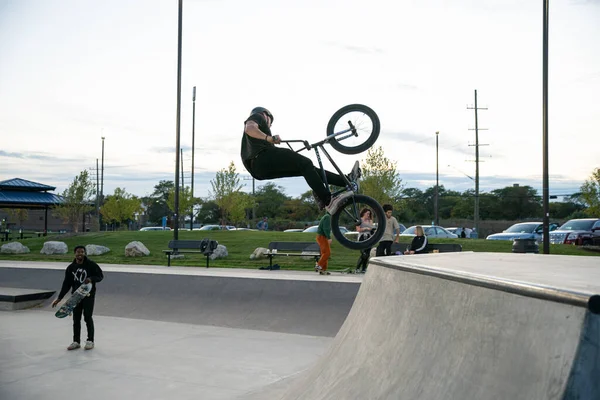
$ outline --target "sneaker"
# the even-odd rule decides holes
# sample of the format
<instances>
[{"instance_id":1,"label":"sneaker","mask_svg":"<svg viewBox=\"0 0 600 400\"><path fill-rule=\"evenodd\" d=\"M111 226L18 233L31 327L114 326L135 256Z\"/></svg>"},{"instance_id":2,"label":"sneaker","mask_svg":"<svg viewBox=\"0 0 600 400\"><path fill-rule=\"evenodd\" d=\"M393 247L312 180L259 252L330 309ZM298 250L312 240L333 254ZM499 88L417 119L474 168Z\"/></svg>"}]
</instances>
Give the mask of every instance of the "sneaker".
<instances>
[{"instance_id":1,"label":"sneaker","mask_svg":"<svg viewBox=\"0 0 600 400\"><path fill-rule=\"evenodd\" d=\"M323 275L331 275L330 272L325 270L325 271L322 270L318 272L320 273L318 274Z\"/></svg>"},{"instance_id":2,"label":"sneaker","mask_svg":"<svg viewBox=\"0 0 600 400\"><path fill-rule=\"evenodd\" d=\"M86 343L84 349L86 350L90 350L94 348L94 342L90 341L86 341Z\"/></svg>"},{"instance_id":3,"label":"sneaker","mask_svg":"<svg viewBox=\"0 0 600 400\"><path fill-rule=\"evenodd\" d=\"M357 182L361 177L362 176L362 172L360 168L359 163L360 162L356 161L349 175L348 176L349 180L353 182Z\"/></svg>"},{"instance_id":4,"label":"sneaker","mask_svg":"<svg viewBox=\"0 0 600 400\"><path fill-rule=\"evenodd\" d=\"M312 192L313 196L316 203L319 209L320 210L321 210L325 209L326 205L324 201L319 198L313 190Z\"/></svg>"},{"instance_id":5,"label":"sneaker","mask_svg":"<svg viewBox=\"0 0 600 400\"><path fill-rule=\"evenodd\" d=\"M315 266L315 272L320 272L322 269L322 267L317 264Z\"/></svg>"},{"instance_id":6,"label":"sneaker","mask_svg":"<svg viewBox=\"0 0 600 400\"><path fill-rule=\"evenodd\" d=\"M70 344L67 348L67 350L73 350L77 349L81 347L80 343L76 342L74 342Z\"/></svg>"},{"instance_id":7,"label":"sneaker","mask_svg":"<svg viewBox=\"0 0 600 400\"><path fill-rule=\"evenodd\" d=\"M355 194L352 192L346 191L335 197L331 199L330 203L325 208L326 211L331 215L335 214L335 212L337 212L339 208L347 198L352 196Z\"/></svg>"}]
</instances>

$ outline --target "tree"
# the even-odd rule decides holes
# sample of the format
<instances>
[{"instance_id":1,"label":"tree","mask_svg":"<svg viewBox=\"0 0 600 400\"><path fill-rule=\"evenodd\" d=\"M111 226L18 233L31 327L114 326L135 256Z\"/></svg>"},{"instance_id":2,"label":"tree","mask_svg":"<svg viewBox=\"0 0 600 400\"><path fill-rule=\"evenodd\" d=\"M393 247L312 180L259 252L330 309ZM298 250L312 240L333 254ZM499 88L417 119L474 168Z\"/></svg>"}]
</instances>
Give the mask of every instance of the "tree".
<instances>
[{"instance_id":1,"label":"tree","mask_svg":"<svg viewBox=\"0 0 600 400\"><path fill-rule=\"evenodd\" d=\"M146 211L149 221L158 224L162 222L162 217L167 216L171 214L168 204L169 193L175 190L174 189L175 185L173 181L161 180L158 184L154 186L154 192L149 196L142 199L143 202L146 206Z\"/></svg>"},{"instance_id":2,"label":"tree","mask_svg":"<svg viewBox=\"0 0 600 400\"><path fill-rule=\"evenodd\" d=\"M211 200L200 202L200 206L196 217L196 221L203 224L209 223L213 223L217 222L221 214L221 211L215 201Z\"/></svg>"},{"instance_id":3,"label":"tree","mask_svg":"<svg viewBox=\"0 0 600 400\"><path fill-rule=\"evenodd\" d=\"M271 182L259 187L256 191L257 217L261 218L265 216L271 218L282 217L284 218L285 213L281 207L286 201L291 199L285 194L283 187L277 185Z\"/></svg>"},{"instance_id":4,"label":"tree","mask_svg":"<svg viewBox=\"0 0 600 400\"><path fill-rule=\"evenodd\" d=\"M396 163L385 157L383 149L381 146L375 149L372 148L368 150L366 159L362 165L362 178L360 182L360 192L373 198L381 204L389 203L396 204L401 195L402 191L402 182L396 170Z\"/></svg>"},{"instance_id":5,"label":"tree","mask_svg":"<svg viewBox=\"0 0 600 400\"><path fill-rule=\"evenodd\" d=\"M586 212L589 216L594 217L600 217L600 168L596 168L592 173L589 179L585 181L580 190L579 198L584 204L587 208Z\"/></svg>"},{"instance_id":6,"label":"tree","mask_svg":"<svg viewBox=\"0 0 600 400\"><path fill-rule=\"evenodd\" d=\"M95 193L94 186L89 177L88 172L84 170L79 175L75 177L71 185L62 193L63 203L55 209L53 214L63 219L63 221L71 226L73 231L78 232L79 222L82 221L83 214L92 210L94 202L92 197Z\"/></svg>"},{"instance_id":7,"label":"tree","mask_svg":"<svg viewBox=\"0 0 600 400\"><path fill-rule=\"evenodd\" d=\"M180 189L179 198L179 221L181 222L185 220L185 218L191 214L194 206L198 203L192 196L190 187L184 187ZM175 214L175 189L174 187L168 192L167 204L168 208Z\"/></svg>"},{"instance_id":8,"label":"tree","mask_svg":"<svg viewBox=\"0 0 600 400\"><path fill-rule=\"evenodd\" d=\"M115 222L119 224L123 222L134 220L134 215L142 211L141 200L134 195L127 193L124 189L116 188L113 195L108 195L100 211L103 216L109 221Z\"/></svg>"},{"instance_id":9,"label":"tree","mask_svg":"<svg viewBox=\"0 0 600 400\"><path fill-rule=\"evenodd\" d=\"M240 198L236 193L240 192L243 186L240 182L239 174L237 173L233 161L231 161L227 169L223 169L217 172L215 179L210 181L212 189L209 194L214 200L221 212L221 224L225 224L228 218L236 206L235 201Z\"/></svg>"},{"instance_id":10,"label":"tree","mask_svg":"<svg viewBox=\"0 0 600 400\"><path fill-rule=\"evenodd\" d=\"M529 186L523 186L515 185L506 187L502 189L496 189L491 192L497 199L493 214L493 219L519 220L527 218L540 217L542 213L541 199L536 190Z\"/></svg>"},{"instance_id":11,"label":"tree","mask_svg":"<svg viewBox=\"0 0 600 400\"><path fill-rule=\"evenodd\" d=\"M23 222L27 220L29 216L28 214L28 210L26 209L4 209L4 211L8 214L11 219L15 219L19 221L19 227L22 228L23 224Z\"/></svg>"}]
</instances>

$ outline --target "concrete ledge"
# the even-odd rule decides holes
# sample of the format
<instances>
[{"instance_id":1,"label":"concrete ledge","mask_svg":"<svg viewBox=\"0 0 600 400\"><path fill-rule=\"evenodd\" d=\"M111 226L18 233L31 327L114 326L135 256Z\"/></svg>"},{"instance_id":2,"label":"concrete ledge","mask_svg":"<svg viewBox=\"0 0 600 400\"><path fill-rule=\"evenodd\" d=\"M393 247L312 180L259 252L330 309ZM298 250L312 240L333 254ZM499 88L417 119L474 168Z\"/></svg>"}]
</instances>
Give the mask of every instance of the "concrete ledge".
<instances>
[{"instance_id":1,"label":"concrete ledge","mask_svg":"<svg viewBox=\"0 0 600 400\"><path fill-rule=\"evenodd\" d=\"M7 311L17 310L35 307L53 296L55 292L41 289L28 289L14 288L0 287L0 310Z\"/></svg>"}]
</instances>

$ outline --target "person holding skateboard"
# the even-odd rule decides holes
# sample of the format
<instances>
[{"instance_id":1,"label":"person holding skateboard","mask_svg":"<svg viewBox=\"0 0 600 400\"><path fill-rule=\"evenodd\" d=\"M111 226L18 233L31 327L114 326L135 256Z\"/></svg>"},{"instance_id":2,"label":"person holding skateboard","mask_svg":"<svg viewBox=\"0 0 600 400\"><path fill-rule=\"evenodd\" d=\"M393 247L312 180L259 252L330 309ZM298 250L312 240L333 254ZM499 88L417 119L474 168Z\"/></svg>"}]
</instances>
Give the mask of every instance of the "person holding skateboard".
<instances>
[{"instance_id":1,"label":"person holding skateboard","mask_svg":"<svg viewBox=\"0 0 600 400\"><path fill-rule=\"evenodd\" d=\"M85 346L86 351L94 348L94 325L92 317L95 299L96 287L96 283L103 281L103 273L100 267L86 256L86 250L84 246L76 246L74 250L75 258L71 264L66 268L64 282L57 298L52 304L53 309L60 302L67 293L70 287L72 294L83 284L91 283L92 287L89 296L84 298L73 310L73 342L68 346L68 350L80 349L81 319L82 314L83 314L87 330L87 340Z\"/></svg>"},{"instance_id":2,"label":"person holding skateboard","mask_svg":"<svg viewBox=\"0 0 600 400\"><path fill-rule=\"evenodd\" d=\"M326 212L324 216L320 220L317 231L317 235L316 240L319 245L321 256L319 260L316 264L315 269L318 272L322 275L331 275L327 270L328 263L331 253L330 245L332 241L331 236L331 215Z\"/></svg>"}]
</instances>

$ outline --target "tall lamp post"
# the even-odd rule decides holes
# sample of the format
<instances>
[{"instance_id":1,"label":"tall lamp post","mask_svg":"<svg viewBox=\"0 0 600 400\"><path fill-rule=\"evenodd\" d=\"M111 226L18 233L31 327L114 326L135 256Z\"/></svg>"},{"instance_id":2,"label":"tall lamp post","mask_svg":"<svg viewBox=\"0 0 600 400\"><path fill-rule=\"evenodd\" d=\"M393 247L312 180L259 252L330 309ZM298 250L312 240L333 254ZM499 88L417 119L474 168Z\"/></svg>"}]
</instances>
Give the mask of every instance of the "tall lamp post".
<instances>
[{"instance_id":1,"label":"tall lamp post","mask_svg":"<svg viewBox=\"0 0 600 400\"><path fill-rule=\"evenodd\" d=\"M549 232L549 175L548 152L548 36L549 14L549 0L543 0L543 105L542 109L543 117L543 215L543 253L548 255L550 251Z\"/></svg>"},{"instance_id":2,"label":"tall lamp post","mask_svg":"<svg viewBox=\"0 0 600 400\"><path fill-rule=\"evenodd\" d=\"M196 90L196 85L193 88L193 106L192 129L192 150L191 173L191 196L192 204L190 218L190 231L193 230L194 210L194 168L195 139L195 112Z\"/></svg>"},{"instance_id":3,"label":"tall lamp post","mask_svg":"<svg viewBox=\"0 0 600 400\"><path fill-rule=\"evenodd\" d=\"M436 133L436 175L435 198L434 210L435 220L435 225L439 226L439 140L438 142L439 136L439 130Z\"/></svg>"},{"instance_id":4,"label":"tall lamp post","mask_svg":"<svg viewBox=\"0 0 600 400\"><path fill-rule=\"evenodd\" d=\"M183 0L179 0L178 27L178 58L177 81L177 99L176 122L176 151L175 172L174 207L174 240L178 240L179 220L179 179L180 135L181 96L181 77L182 55L182 6ZM172 249L176 252L178 249Z\"/></svg>"}]
</instances>

